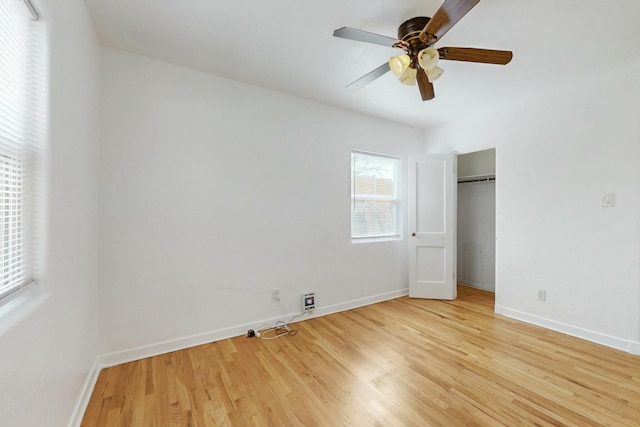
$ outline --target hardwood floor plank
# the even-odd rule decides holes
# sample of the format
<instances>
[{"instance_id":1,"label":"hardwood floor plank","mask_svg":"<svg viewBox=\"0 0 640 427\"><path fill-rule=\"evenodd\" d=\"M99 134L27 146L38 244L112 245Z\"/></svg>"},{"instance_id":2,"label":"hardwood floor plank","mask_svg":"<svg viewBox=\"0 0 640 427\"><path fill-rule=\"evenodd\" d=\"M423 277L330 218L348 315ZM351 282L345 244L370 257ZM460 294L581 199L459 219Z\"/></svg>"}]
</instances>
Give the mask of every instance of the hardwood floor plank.
<instances>
[{"instance_id":1,"label":"hardwood floor plank","mask_svg":"<svg viewBox=\"0 0 640 427\"><path fill-rule=\"evenodd\" d=\"M123 426L343 426L640 426L640 357L496 315L492 293L460 286L456 301L439 301L402 298L296 323L297 334L269 341L254 338L238 337L104 369L99 376L83 420L82 427Z\"/></svg>"}]
</instances>

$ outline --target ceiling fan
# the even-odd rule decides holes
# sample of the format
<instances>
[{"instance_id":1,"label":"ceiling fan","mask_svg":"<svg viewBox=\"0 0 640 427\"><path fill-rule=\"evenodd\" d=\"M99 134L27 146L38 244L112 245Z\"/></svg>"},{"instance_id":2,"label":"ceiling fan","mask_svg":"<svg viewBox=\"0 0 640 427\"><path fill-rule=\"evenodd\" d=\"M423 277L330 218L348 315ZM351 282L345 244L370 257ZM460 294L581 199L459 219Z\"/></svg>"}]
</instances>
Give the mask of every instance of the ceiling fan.
<instances>
[{"instance_id":1,"label":"ceiling fan","mask_svg":"<svg viewBox=\"0 0 640 427\"><path fill-rule=\"evenodd\" d=\"M435 97L433 82L442 75L443 70L437 66L439 59L503 65L509 64L513 55L511 51L472 48L450 47L437 48L433 47L448 31L474 7L478 4L480 0L445 0L441 7L436 11L432 18L426 17L415 17L404 22L398 29L398 39L384 36L348 27L341 28L334 31L334 37L338 37L403 49L405 54L391 57L390 60L347 86L348 90L356 90L361 88L390 71L397 75L402 83L413 85L417 83L423 101L430 100Z\"/></svg>"}]
</instances>

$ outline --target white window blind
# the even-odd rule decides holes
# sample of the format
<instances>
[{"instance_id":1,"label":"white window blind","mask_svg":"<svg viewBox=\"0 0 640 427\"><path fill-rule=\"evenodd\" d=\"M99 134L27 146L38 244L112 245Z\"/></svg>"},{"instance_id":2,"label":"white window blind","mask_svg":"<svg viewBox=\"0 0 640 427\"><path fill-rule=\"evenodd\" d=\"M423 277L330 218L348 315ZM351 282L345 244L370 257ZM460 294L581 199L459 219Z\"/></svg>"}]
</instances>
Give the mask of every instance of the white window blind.
<instances>
[{"instance_id":1,"label":"white window blind","mask_svg":"<svg viewBox=\"0 0 640 427\"><path fill-rule=\"evenodd\" d=\"M39 148L42 144L44 124L43 111L43 90L44 86L42 25L34 20L38 16L33 14L25 2L16 0L0 0L0 302L23 287L32 282L31 266L33 255L32 245L36 186L38 175L36 167Z\"/></svg>"},{"instance_id":2,"label":"white window blind","mask_svg":"<svg viewBox=\"0 0 640 427\"><path fill-rule=\"evenodd\" d=\"M352 155L351 211L352 239L392 237L399 236L399 200L398 193L399 159L393 157L354 151Z\"/></svg>"}]
</instances>

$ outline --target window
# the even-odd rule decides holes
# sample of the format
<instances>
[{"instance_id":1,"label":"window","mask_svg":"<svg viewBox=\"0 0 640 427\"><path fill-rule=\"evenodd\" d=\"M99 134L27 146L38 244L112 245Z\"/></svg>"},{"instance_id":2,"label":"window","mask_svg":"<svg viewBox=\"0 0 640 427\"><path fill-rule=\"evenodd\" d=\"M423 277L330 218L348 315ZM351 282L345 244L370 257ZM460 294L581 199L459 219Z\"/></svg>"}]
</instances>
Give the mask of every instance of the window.
<instances>
[{"instance_id":1,"label":"window","mask_svg":"<svg viewBox=\"0 0 640 427\"><path fill-rule=\"evenodd\" d=\"M394 157L353 151L351 155L352 166L351 201L351 209L352 239L379 238L399 237L399 210L398 181L400 160Z\"/></svg>"},{"instance_id":2,"label":"window","mask_svg":"<svg viewBox=\"0 0 640 427\"><path fill-rule=\"evenodd\" d=\"M0 79L0 303L33 281L31 267L33 251L31 240L34 232L32 213L36 211L34 204L39 176L37 154L43 138L43 74L41 44L42 26L37 23L37 15L29 2L25 1L0 1Z\"/></svg>"}]
</instances>

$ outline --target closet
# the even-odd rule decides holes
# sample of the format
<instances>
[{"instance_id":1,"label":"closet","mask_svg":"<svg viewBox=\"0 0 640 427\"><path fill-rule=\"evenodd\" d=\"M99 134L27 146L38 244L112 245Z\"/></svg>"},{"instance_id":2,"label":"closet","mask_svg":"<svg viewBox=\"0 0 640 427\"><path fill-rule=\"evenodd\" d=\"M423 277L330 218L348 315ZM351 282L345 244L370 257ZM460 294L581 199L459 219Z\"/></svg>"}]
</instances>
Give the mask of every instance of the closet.
<instances>
[{"instance_id":1,"label":"closet","mask_svg":"<svg viewBox=\"0 0 640 427\"><path fill-rule=\"evenodd\" d=\"M495 193L496 171L495 148L481 151L458 155L457 224L457 271L458 283L495 292Z\"/></svg>"}]
</instances>

